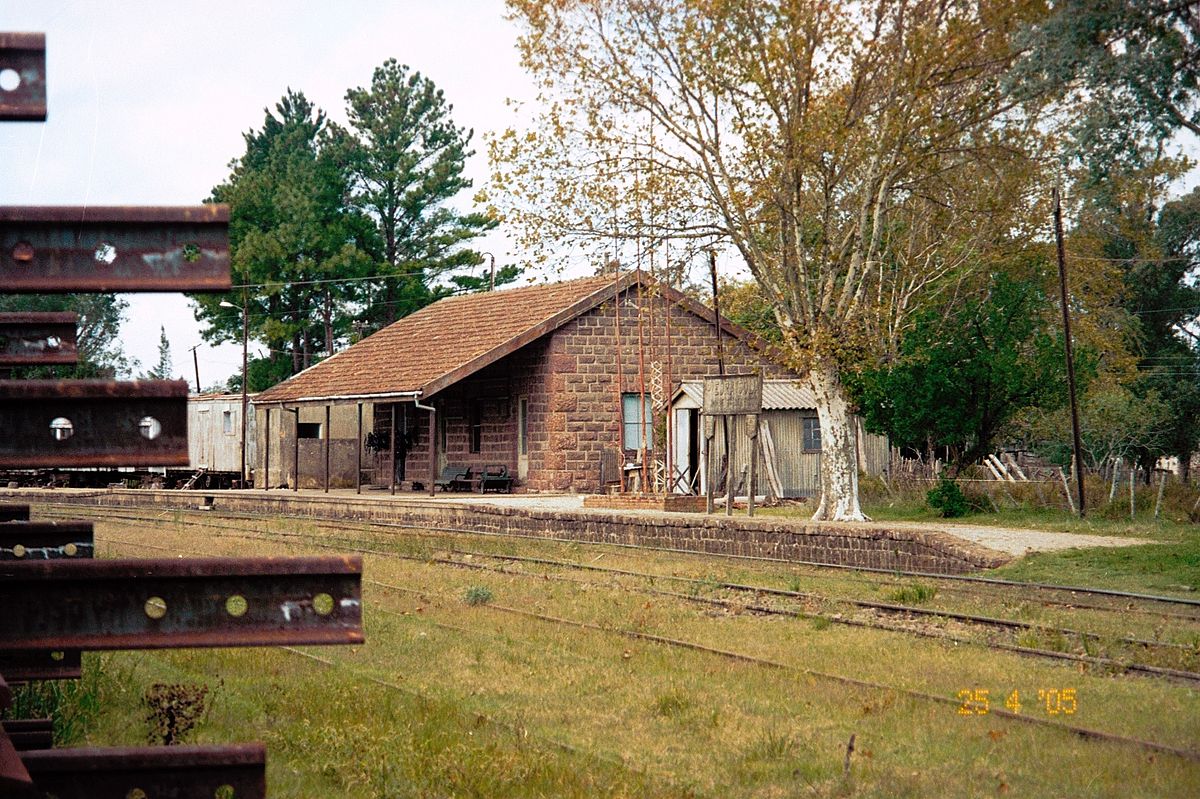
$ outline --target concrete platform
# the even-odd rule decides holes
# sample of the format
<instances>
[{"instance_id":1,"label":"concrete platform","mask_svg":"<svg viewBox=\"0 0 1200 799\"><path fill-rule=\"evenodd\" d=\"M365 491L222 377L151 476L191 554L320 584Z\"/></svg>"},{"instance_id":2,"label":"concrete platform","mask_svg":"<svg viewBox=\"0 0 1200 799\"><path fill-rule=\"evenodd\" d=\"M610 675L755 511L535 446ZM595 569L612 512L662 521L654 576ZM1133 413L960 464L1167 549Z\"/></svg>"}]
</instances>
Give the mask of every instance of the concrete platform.
<instances>
[{"instance_id":1,"label":"concrete platform","mask_svg":"<svg viewBox=\"0 0 1200 799\"><path fill-rule=\"evenodd\" d=\"M522 495L424 494L342 490L270 490L194 491L130 489L0 489L0 501L70 503L90 506L183 509L202 507L241 513L260 513L333 520L380 521L437 529L660 548L687 551L941 573L961 573L996 567L1027 551L1085 546L1117 546L1149 542L1141 540L965 525L933 525L904 522L835 523L767 516L747 517L625 509L619 510L584 508L582 495L526 494Z\"/></svg>"}]
</instances>

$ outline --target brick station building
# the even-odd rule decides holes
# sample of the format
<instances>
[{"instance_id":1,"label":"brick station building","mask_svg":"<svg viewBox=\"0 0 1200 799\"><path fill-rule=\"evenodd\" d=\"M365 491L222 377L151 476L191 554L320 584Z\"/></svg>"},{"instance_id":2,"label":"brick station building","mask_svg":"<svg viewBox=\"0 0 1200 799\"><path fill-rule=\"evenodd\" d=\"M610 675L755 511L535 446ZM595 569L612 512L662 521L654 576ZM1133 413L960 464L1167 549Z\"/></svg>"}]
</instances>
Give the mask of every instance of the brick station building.
<instances>
[{"instance_id":1,"label":"brick station building","mask_svg":"<svg viewBox=\"0 0 1200 799\"><path fill-rule=\"evenodd\" d=\"M666 404L681 383L717 373L718 337L712 311L685 295L633 272L446 298L419 310L259 395L254 400L258 421L256 487L387 486L427 490L446 467L506 466L518 490L596 491L619 479L618 464L638 460L642 429L647 429L652 460L665 461ZM770 357L766 342L722 318L722 346L727 372L762 371L765 378L797 377ZM639 406L648 410L644 428Z\"/></svg>"}]
</instances>

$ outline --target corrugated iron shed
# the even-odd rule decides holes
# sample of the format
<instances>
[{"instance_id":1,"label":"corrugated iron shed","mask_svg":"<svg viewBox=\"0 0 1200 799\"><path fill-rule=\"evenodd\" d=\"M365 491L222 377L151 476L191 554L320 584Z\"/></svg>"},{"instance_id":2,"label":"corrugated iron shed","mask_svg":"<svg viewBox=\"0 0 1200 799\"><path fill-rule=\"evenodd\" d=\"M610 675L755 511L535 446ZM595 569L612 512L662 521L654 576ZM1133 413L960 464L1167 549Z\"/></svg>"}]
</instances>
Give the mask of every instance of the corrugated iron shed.
<instances>
[{"instance_id":1,"label":"corrugated iron shed","mask_svg":"<svg viewBox=\"0 0 1200 799\"><path fill-rule=\"evenodd\" d=\"M763 380L763 410L789 410L812 409L816 408L816 400L811 390L794 380ZM683 394L692 400L699 406L703 406L703 381L684 381L676 395Z\"/></svg>"}]
</instances>

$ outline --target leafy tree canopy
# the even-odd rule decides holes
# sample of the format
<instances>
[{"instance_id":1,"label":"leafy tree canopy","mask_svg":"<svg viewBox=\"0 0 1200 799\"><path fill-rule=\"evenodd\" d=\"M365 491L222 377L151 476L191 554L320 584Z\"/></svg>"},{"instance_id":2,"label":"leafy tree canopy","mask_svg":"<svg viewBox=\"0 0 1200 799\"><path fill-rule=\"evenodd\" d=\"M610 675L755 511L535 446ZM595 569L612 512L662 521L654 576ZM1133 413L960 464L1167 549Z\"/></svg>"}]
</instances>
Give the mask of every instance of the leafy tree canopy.
<instances>
[{"instance_id":1,"label":"leafy tree canopy","mask_svg":"<svg viewBox=\"0 0 1200 799\"><path fill-rule=\"evenodd\" d=\"M248 316L250 339L266 344L266 363L250 368L249 389L262 390L327 356L352 337L360 337L455 290L481 290L491 285L488 277L453 275L453 271L482 264L482 257L464 245L495 223L483 214L459 214L448 203L471 184L462 174L471 133L453 125L450 106L432 82L391 59L375 71L371 86L347 92L349 130L333 123L301 93L289 90L272 111L268 108L261 128L245 133L245 153L230 163L230 178L213 189L211 200L230 204L235 291L222 296L194 295L195 312L208 341L240 341L243 309ZM512 281L520 270L510 266L496 270L496 284Z\"/></svg>"},{"instance_id":2,"label":"leafy tree canopy","mask_svg":"<svg viewBox=\"0 0 1200 799\"><path fill-rule=\"evenodd\" d=\"M366 305L366 318L374 327L391 322L448 293L434 287L432 281L453 270L480 264L483 256L461 245L496 225L495 220L483 213L460 214L448 202L472 183L463 173L472 132L456 126L451 118L452 107L430 79L391 58L375 70L369 87L348 90L346 100L352 135L345 139L343 151L351 180L352 204L376 222L378 235L371 250L379 274L394 275ZM487 288L478 278L450 277L459 288ZM514 280L518 271L511 266L497 274L497 283Z\"/></svg>"},{"instance_id":3,"label":"leafy tree canopy","mask_svg":"<svg viewBox=\"0 0 1200 799\"><path fill-rule=\"evenodd\" d=\"M1162 141L1180 127L1200 135L1200 4L1175 0L1053 0L1049 14L1027 27L1017 42L1023 53L1014 76L1032 94L1059 95L1072 135L1075 155L1087 163L1095 178L1102 178L1112 164L1144 157L1145 143Z\"/></svg>"},{"instance_id":4,"label":"leafy tree canopy","mask_svg":"<svg viewBox=\"0 0 1200 799\"><path fill-rule=\"evenodd\" d=\"M1059 406L1066 398L1061 343L1045 317L1050 302L1041 289L1042 281L1031 276L1019 280L998 272L981 295L968 298L946 316L937 308L919 313L913 327L903 337L897 359L883 366L864 370L850 379L867 429L888 435L893 445L922 452L947 446L956 469L975 462L990 452L1003 427L1024 407L1046 405Z\"/></svg>"}]
</instances>

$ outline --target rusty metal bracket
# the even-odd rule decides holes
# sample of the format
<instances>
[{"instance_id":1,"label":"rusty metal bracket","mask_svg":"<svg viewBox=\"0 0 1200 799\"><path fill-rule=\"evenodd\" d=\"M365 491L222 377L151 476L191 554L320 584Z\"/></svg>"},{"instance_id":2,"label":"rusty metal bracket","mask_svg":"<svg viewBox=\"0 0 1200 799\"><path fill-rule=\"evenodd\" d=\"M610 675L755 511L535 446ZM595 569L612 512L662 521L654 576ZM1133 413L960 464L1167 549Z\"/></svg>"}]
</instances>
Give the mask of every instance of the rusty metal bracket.
<instances>
[{"instance_id":1,"label":"rusty metal bracket","mask_svg":"<svg viewBox=\"0 0 1200 799\"><path fill-rule=\"evenodd\" d=\"M17 521L28 520L30 516L29 506L25 505L8 503L0 503L0 522Z\"/></svg>"},{"instance_id":2,"label":"rusty metal bracket","mask_svg":"<svg viewBox=\"0 0 1200 799\"><path fill-rule=\"evenodd\" d=\"M18 522L0 522L0 560L44 560L66 558L89 558L94 556L94 542L93 525L89 522Z\"/></svg>"},{"instance_id":3,"label":"rusty metal bracket","mask_svg":"<svg viewBox=\"0 0 1200 799\"><path fill-rule=\"evenodd\" d=\"M183 381L28 381L0 381L0 429L6 431L0 439L0 467L16 468L108 466L187 466L186 411L187 384Z\"/></svg>"},{"instance_id":4,"label":"rusty metal bracket","mask_svg":"<svg viewBox=\"0 0 1200 799\"><path fill-rule=\"evenodd\" d=\"M34 681L78 679L82 676L82 662L81 651L77 649L65 650L38 650L14 652L0 649L0 674L13 683Z\"/></svg>"},{"instance_id":5,"label":"rusty metal bracket","mask_svg":"<svg viewBox=\"0 0 1200 799\"><path fill-rule=\"evenodd\" d=\"M45 34L41 33L26 33L4 32L0 34L0 121L44 121L47 115Z\"/></svg>"},{"instance_id":6,"label":"rusty metal bracket","mask_svg":"<svg viewBox=\"0 0 1200 799\"><path fill-rule=\"evenodd\" d=\"M265 776L266 752L262 743L238 745L60 749L21 753L20 757L41 794L52 794L62 799L124 799L128 797L171 797L175 799L210 799L227 796L243 799L264 799L266 795Z\"/></svg>"},{"instance_id":7,"label":"rusty metal bracket","mask_svg":"<svg viewBox=\"0 0 1200 799\"><path fill-rule=\"evenodd\" d=\"M21 313L0 313L0 366L74 364L77 360L77 315L73 313Z\"/></svg>"},{"instance_id":8,"label":"rusty metal bracket","mask_svg":"<svg viewBox=\"0 0 1200 799\"><path fill-rule=\"evenodd\" d=\"M361 557L68 560L19 562L0 560L0 608L4 608L5 624L0 627L0 648L15 651L80 648L85 650L247 646L294 644L355 644L363 642L361 607Z\"/></svg>"},{"instance_id":9,"label":"rusty metal bracket","mask_svg":"<svg viewBox=\"0 0 1200 799\"><path fill-rule=\"evenodd\" d=\"M10 719L0 722L0 726L8 737L14 748L18 751L26 751L40 749L50 749L53 745L53 721L49 718L37 719Z\"/></svg>"},{"instance_id":10,"label":"rusty metal bracket","mask_svg":"<svg viewBox=\"0 0 1200 799\"><path fill-rule=\"evenodd\" d=\"M40 293L140 291L226 291L231 287L228 233L229 208L225 204L176 207L28 207L0 206L0 284L7 293Z\"/></svg>"}]
</instances>

